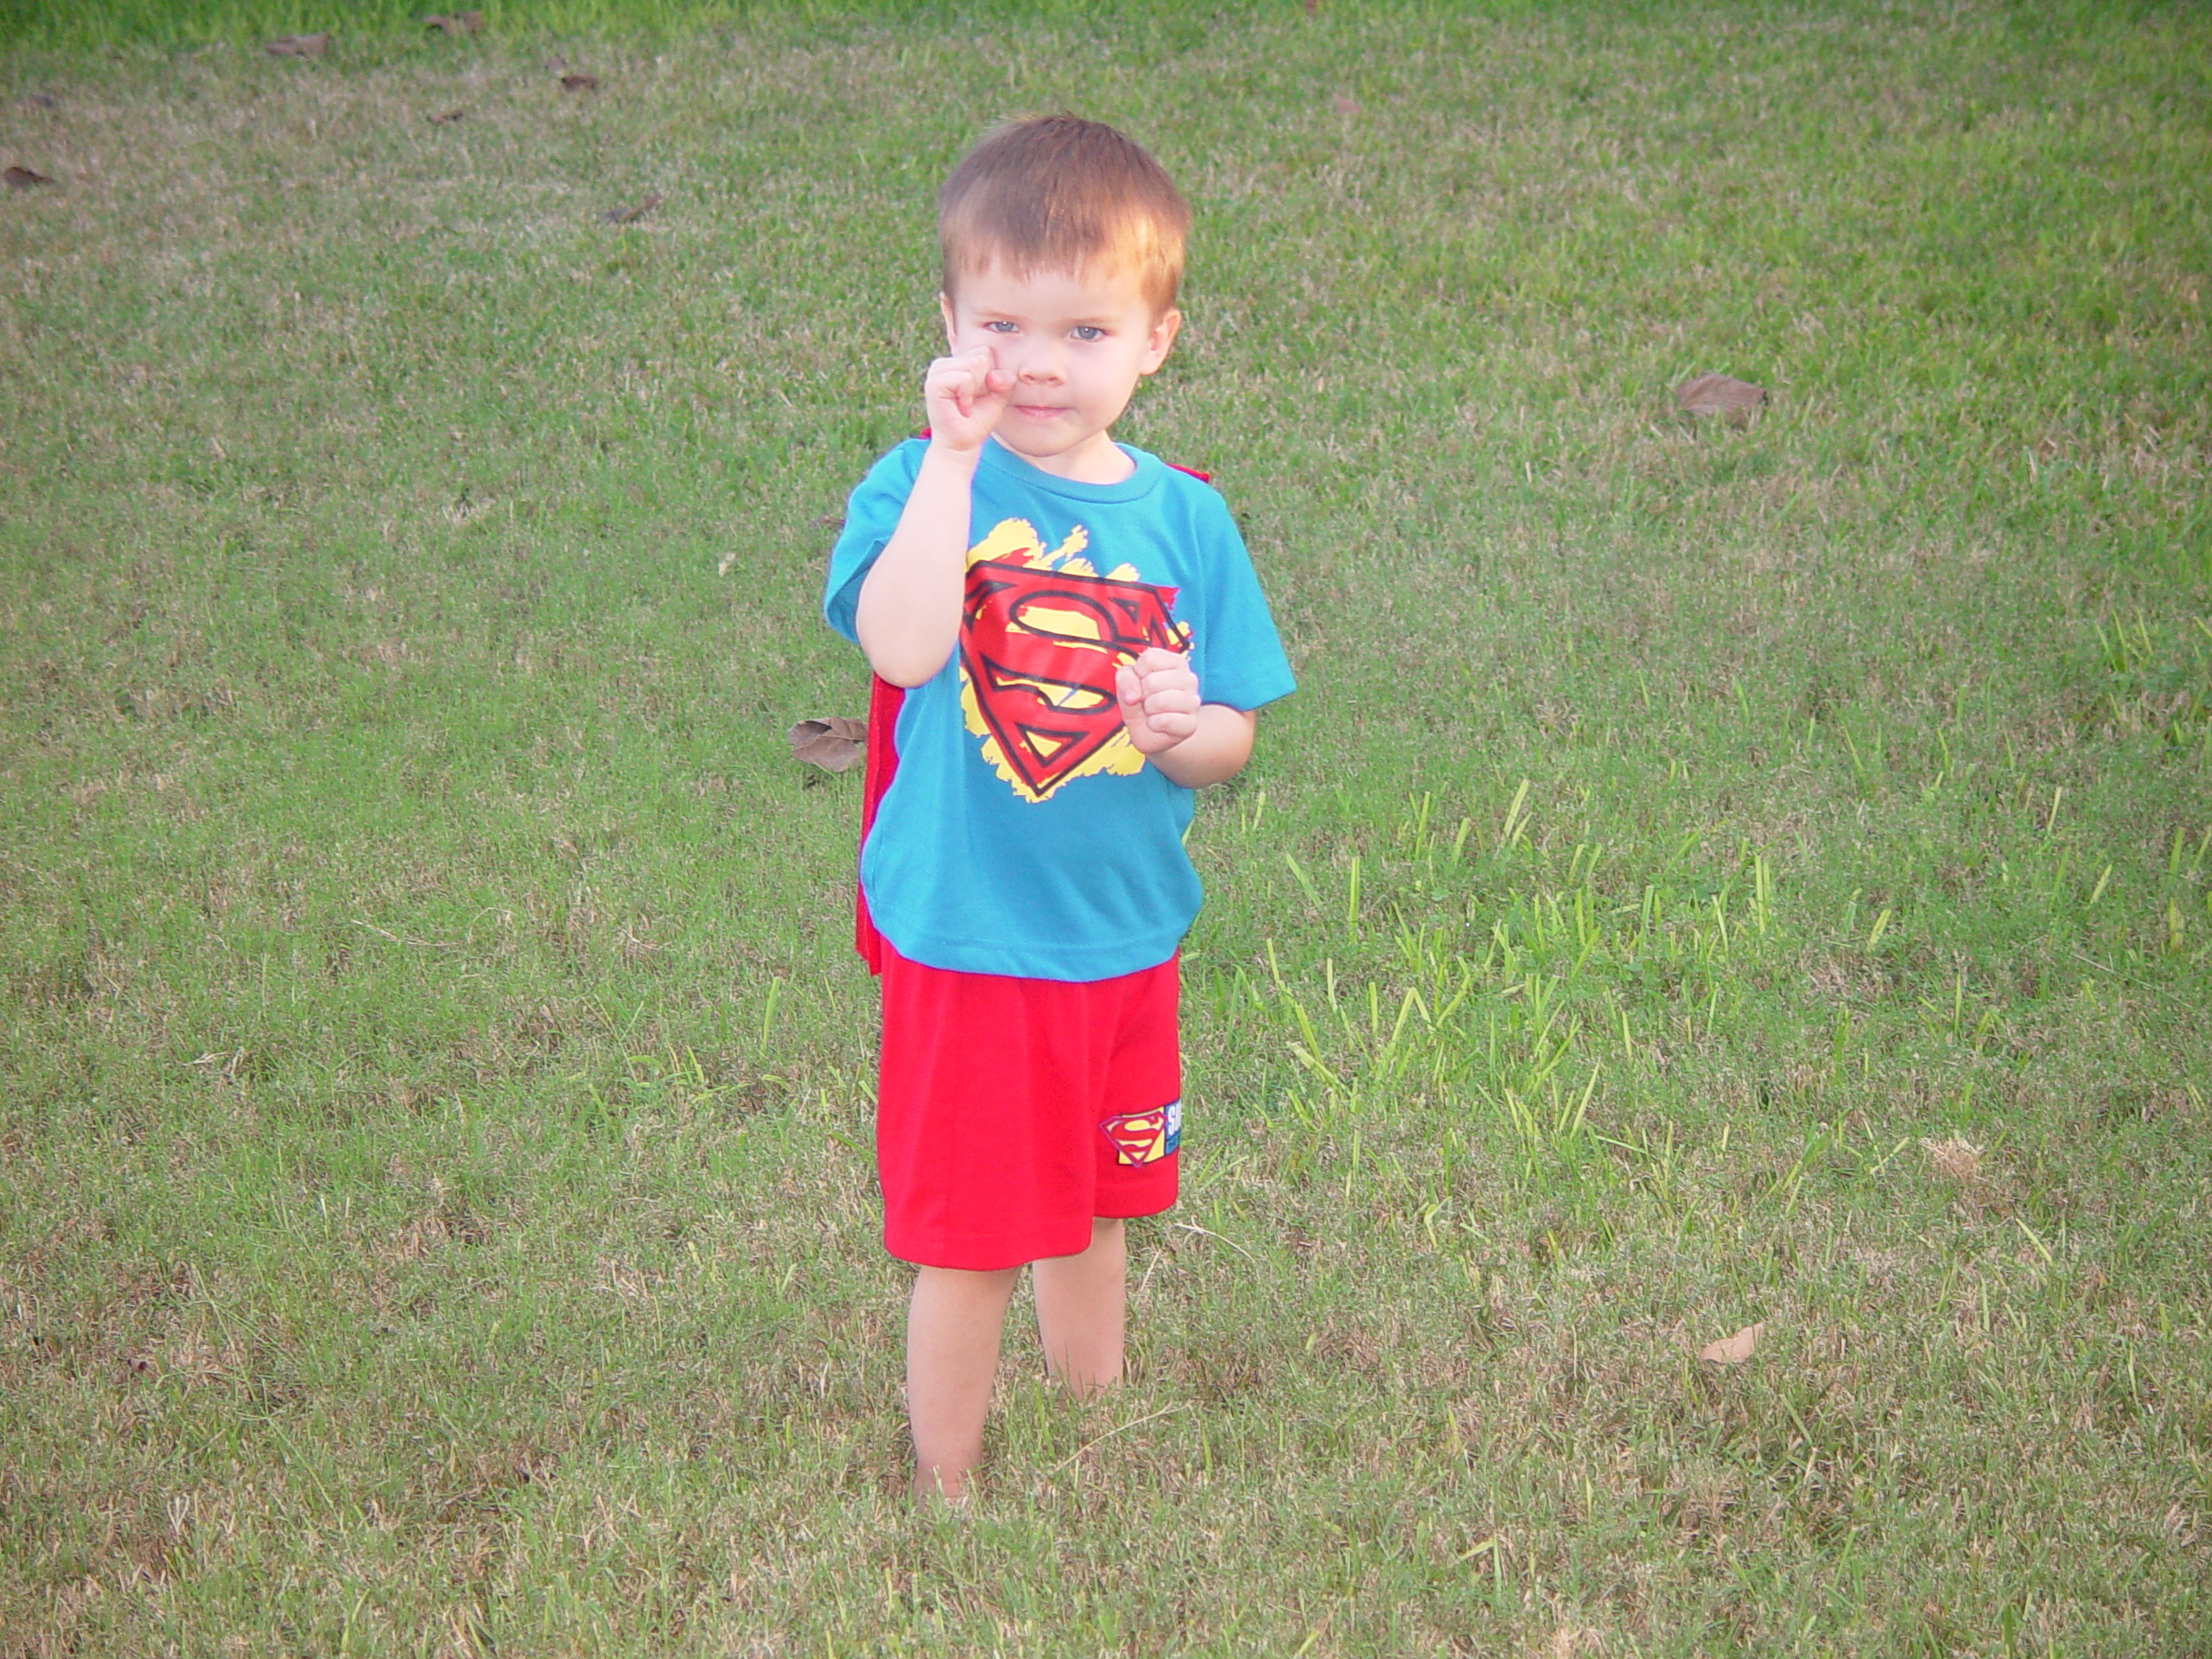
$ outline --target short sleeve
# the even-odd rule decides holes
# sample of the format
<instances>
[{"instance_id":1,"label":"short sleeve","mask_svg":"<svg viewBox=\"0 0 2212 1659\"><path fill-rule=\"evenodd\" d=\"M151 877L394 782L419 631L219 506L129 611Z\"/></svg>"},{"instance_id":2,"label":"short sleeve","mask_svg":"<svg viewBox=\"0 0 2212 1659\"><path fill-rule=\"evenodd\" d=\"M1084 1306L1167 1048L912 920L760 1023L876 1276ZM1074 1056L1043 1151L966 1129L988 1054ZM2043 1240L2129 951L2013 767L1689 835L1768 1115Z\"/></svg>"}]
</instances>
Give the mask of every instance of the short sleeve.
<instances>
[{"instance_id":1,"label":"short sleeve","mask_svg":"<svg viewBox=\"0 0 2212 1659\"><path fill-rule=\"evenodd\" d=\"M1249 712L1294 691L1295 680L1245 545L1224 501L1209 486L1202 486L1198 513L1204 569L1203 615L1198 620L1194 667L1203 700Z\"/></svg>"},{"instance_id":2,"label":"short sleeve","mask_svg":"<svg viewBox=\"0 0 2212 1659\"><path fill-rule=\"evenodd\" d=\"M839 634L857 645L856 618L858 598L868 572L895 531L917 474L925 444L911 439L882 455L848 499L844 524L832 549L823 605L825 621Z\"/></svg>"}]
</instances>

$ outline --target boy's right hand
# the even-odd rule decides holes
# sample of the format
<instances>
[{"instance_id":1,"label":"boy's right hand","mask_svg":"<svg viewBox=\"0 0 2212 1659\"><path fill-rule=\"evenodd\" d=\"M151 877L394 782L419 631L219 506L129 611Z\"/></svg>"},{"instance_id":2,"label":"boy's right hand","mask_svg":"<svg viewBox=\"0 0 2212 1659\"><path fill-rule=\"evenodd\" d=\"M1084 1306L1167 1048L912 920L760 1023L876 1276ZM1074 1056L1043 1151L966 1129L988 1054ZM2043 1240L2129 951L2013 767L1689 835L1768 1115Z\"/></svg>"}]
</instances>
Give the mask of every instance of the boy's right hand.
<instances>
[{"instance_id":1,"label":"boy's right hand","mask_svg":"<svg viewBox=\"0 0 2212 1659\"><path fill-rule=\"evenodd\" d=\"M978 346L968 352L940 358L931 362L924 384L925 409L932 442L942 441L957 450L976 450L995 429L1008 404L1015 378L1011 372L995 368L988 346Z\"/></svg>"}]
</instances>

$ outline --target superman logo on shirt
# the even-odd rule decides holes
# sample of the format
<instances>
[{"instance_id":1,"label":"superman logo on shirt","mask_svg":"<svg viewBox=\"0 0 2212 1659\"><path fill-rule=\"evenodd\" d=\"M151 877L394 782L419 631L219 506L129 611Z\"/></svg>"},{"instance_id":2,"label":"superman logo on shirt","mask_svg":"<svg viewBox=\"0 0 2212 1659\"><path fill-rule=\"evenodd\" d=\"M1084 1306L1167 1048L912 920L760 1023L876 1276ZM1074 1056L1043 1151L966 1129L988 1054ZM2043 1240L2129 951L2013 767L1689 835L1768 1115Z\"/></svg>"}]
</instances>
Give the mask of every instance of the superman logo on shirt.
<instances>
[{"instance_id":1,"label":"superman logo on shirt","mask_svg":"<svg viewBox=\"0 0 2212 1659\"><path fill-rule=\"evenodd\" d=\"M969 730L982 741L982 757L1024 801L1040 803L1069 781L1101 773L1135 774L1145 760L1128 741L1116 695L1116 670L1151 645L1186 651L1190 631L1171 615L1177 589L1142 582L1127 564L1102 575L1082 556L1089 537L1080 525L1048 554L1034 525L1008 518L969 550L960 653L963 709Z\"/></svg>"}]
</instances>

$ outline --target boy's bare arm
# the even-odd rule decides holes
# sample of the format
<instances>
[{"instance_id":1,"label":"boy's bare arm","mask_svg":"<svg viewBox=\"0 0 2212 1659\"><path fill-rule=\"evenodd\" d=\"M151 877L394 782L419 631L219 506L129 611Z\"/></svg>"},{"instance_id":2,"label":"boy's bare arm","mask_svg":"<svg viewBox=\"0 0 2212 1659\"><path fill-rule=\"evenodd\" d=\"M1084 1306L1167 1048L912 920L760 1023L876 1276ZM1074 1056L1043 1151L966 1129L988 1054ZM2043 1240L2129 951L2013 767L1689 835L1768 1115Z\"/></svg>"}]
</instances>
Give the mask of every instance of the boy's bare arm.
<instances>
[{"instance_id":1,"label":"boy's bare arm","mask_svg":"<svg viewBox=\"0 0 2212 1659\"><path fill-rule=\"evenodd\" d=\"M1243 768L1254 749L1256 715L1221 704L1203 704L1198 712L1195 732L1171 749L1148 756L1152 764L1176 784L1194 790L1227 780Z\"/></svg>"},{"instance_id":2,"label":"boy's bare arm","mask_svg":"<svg viewBox=\"0 0 2212 1659\"><path fill-rule=\"evenodd\" d=\"M1257 722L1254 713L1200 700L1198 678L1183 653L1152 646L1116 672L1116 690L1122 716L1132 742L1169 779L1186 788L1198 789L1232 777L1249 760Z\"/></svg>"},{"instance_id":3,"label":"boy's bare arm","mask_svg":"<svg viewBox=\"0 0 2212 1659\"><path fill-rule=\"evenodd\" d=\"M988 347L932 362L924 388L931 436L897 527L862 584L855 613L858 639L874 672L893 684L912 688L932 678L950 658L957 643L963 595L972 483L981 449L1005 410L1014 377L994 367Z\"/></svg>"}]
</instances>

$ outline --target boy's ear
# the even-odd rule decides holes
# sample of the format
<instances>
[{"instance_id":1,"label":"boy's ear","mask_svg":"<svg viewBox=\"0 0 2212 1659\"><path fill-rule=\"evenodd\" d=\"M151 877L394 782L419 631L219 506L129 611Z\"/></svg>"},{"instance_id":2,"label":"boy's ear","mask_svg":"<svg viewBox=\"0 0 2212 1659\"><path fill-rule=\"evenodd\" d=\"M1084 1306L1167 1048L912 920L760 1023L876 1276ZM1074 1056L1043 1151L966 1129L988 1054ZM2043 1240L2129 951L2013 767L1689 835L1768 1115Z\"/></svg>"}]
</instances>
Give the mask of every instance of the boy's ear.
<instances>
[{"instance_id":1,"label":"boy's ear","mask_svg":"<svg viewBox=\"0 0 2212 1659\"><path fill-rule=\"evenodd\" d=\"M1149 375L1157 370L1164 361L1179 332L1182 319L1179 309L1170 308L1155 319L1147 339L1146 351L1141 364L1141 373Z\"/></svg>"},{"instance_id":2,"label":"boy's ear","mask_svg":"<svg viewBox=\"0 0 2212 1659\"><path fill-rule=\"evenodd\" d=\"M955 321L951 302L948 294L941 290L938 298L941 318L945 334L948 349L951 346L955 335Z\"/></svg>"}]
</instances>

